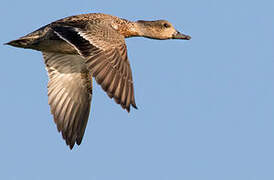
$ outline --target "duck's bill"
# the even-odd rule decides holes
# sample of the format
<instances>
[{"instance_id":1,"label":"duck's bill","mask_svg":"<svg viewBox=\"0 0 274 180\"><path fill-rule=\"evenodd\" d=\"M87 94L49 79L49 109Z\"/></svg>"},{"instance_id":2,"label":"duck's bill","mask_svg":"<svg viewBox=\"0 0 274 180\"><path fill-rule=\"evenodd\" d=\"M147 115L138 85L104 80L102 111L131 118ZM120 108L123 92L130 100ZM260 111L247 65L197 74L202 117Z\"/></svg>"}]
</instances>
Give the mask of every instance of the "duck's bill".
<instances>
[{"instance_id":1,"label":"duck's bill","mask_svg":"<svg viewBox=\"0 0 274 180\"><path fill-rule=\"evenodd\" d=\"M178 31L174 33L172 37L174 39L179 39L190 40L191 38L191 36L183 34Z\"/></svg>"}]
</instances>

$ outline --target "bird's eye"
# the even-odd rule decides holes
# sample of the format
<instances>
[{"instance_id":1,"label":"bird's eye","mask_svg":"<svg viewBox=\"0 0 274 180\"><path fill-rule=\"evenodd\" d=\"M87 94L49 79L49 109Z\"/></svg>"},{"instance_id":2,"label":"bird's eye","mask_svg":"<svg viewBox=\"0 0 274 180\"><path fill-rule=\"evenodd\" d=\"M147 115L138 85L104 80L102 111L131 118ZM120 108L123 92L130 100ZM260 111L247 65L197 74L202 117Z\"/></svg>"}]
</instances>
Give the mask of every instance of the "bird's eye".
<instances>
[{"instance_id":1,"label":"bird's eye","mask_svg":"<svg viewBox=\"0 0 274 180\"><path fill-rule=\"evenodd\" d=\"M166 28L169 28L171 26L167 23L165 23L162 25Z\"/></svg>"}]
</instances>

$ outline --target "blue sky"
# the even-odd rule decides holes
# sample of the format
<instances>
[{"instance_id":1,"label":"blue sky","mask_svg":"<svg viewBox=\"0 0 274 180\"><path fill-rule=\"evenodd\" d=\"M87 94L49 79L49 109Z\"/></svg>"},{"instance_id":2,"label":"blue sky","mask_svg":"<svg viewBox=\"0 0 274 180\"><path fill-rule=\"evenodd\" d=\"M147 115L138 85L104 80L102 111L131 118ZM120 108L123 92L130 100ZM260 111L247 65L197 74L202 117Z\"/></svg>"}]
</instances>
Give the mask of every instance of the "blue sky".
<instances>
[{"instance_id":1,"label":"blue sky","mask_svg":"<svg viewBox=\"0 0 274 180\"><path fill-rule=\"evenodd\" d=\"M274 54L274 30L273 17L274 1L249 1L245 0L239 1L198 0L188 1L175 0L163 1L100 1L80 0L73 3L68 1L28 1L10 0L0 2L1 34L1 44L19 37L55 20L72 15L91 12L102 12L131 20L146 19L144 20L167 19L179 30L194 37L190 41L170 40L162 41L140 38L127 39L128 51L134 78L136 100L139 110L132 110L130 114L123 110L95 84L90 117L82 145L70 151L57 131L51 115L47 101L47 76L40 52L15 48L0 45L1 58L0 75L0 103L1 115L0 138L1 142L0 157L0 179L12 180L23 179L46 180L50 179L133 180L180 180L184 179L193 180L270 180L274 179Z\"/></svg>"}]
</instances>

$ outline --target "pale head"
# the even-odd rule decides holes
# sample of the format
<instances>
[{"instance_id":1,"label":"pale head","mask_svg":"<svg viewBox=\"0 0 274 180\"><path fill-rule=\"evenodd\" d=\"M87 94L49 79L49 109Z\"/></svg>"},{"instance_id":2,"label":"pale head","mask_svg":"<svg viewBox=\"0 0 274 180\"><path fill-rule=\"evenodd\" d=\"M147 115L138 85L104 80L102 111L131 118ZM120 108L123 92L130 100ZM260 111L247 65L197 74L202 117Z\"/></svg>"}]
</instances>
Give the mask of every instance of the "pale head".
<instances>
[{"instance_id":1,"label":"pale head","mask_svg":"<svg viewBox=\"0 0 274 180\"><path fill-rule=\"evenodd\" d=\"M169 39L179 39L190 40L191 38L190 36L186 35L183 34L176 30L171 23L165 20L147 21L140 20L136 22L136 23L140 32L139 34L142 36L149 38L156 39L162 39L160 40Z\"/></svg>"}]
</instances>

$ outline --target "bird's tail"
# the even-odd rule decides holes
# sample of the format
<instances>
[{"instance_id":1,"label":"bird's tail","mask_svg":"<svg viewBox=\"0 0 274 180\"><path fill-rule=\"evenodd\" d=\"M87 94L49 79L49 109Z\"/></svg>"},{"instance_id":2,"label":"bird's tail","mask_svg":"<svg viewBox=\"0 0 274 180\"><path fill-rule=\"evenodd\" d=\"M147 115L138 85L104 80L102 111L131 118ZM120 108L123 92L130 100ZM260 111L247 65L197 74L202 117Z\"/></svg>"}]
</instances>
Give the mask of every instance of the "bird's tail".
<instances>
[{"instance_id":1,"label":"bird's tail","mask_svg":"<svg viewBox=\"0 0 274 180\"><path fill-rule=\"evenodd\" d=\"M6 45L10 45L15 47L24 48L29 48L32 43L33 43L33 39L31 38L25 38L23 37L16 40L13 40L7 43L4 44Z\"/></svg>"},{"instance_id":2,"label":"bird's tail","mask_svg":"<svg viewBox=\"0 0 274 180\"><path fill-rule=\"evenodd\" d=\"M24 48L30 48L35 44L39 41L38 40L42 38L47 31L45 31L45 27L43 27L39 29L20 38L16 40L13 40L7 43L4 44L6 45L10 45L15 47Z\"/></svg>"}]
</instances>

